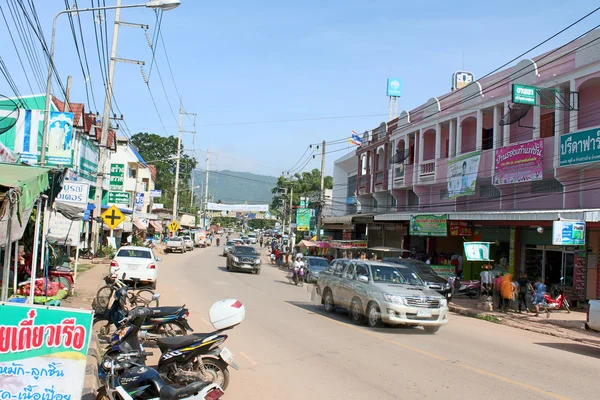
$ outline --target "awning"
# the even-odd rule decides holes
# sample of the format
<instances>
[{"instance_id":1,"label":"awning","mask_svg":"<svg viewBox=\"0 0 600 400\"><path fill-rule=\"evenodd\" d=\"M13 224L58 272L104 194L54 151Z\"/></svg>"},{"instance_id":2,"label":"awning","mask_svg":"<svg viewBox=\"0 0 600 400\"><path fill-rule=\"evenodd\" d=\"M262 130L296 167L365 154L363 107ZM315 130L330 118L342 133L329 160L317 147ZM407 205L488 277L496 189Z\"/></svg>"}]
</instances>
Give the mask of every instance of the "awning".
<instances>
[{"instance_id":1,"label":"awning","mask_svg":"<svg viewBox=\"0 0 600 400\"><path fill-rule=\"evenodd\" d=\"M184 214L185 215L181 215L180 220L180 222L179 222L181 226L190 227L196 227L196 217L192 215L188 215Z\"/></svg>"},{"instance_id":2,"label":"awning","mask_svg":"<svg viewBox=\"0 0 600 400\"><path fill-rule=\"evenodd\" d=\"M351 214L350 215L338 216L339 217L331 216L324 216L323 219L323 223L324 225L335 224L352 225L352 220L355 215Z\"/></svg>"},{"instance_id":3,"label":"awning","mask_svg":"<svg viewBox=\"0 0 600 400\"><path fill-rule=\"evenodd\" d=\"M163 228L161 223L159 221L155 221L151 220L149 222L152 227L153 227L155 231L160 232L162 232Z\"/></svg>"},{"instance_id":4,"label":"awning","mask_svg":"<svg viewBox=\"0 0 600 400\"><path fill-rule=\"evenodd\" d=\"M34 203L42 192L44 192L49 186L49 181L48 174L51 170L47 168L19 165L20 164L0 164L0 186L10 188L18 188L20 192L18 209L20 214L25 210L32 208Z\"/></svg>"},{"instance_id":5,"label":"awning","mask_svg":"<svg viewBox=\"0 0 600 400\"><path fill-rule=\"evenodd\" d=\"M306 240L301 240L297 245L298 247L305 248L315 247L316 245L316 243L312 241Z\"/></svg>"},{"instance_id":6,"label":"awning","mask_svg":"<svg viewBox=\"0 0 600 400\"><path fill-rule=\"evenodd\" d=\"M133 221L134 226L139 230L143 231L147 230L147 226L143 222L136 218L134 218Z\"/></svg>"},{"instance_id":7,"label":"awning","mask_svg":"<svg viewBox=\"0 0 600 400\"><path fill-rule=\"evenodd\" d=\"M435 214L448 214L447 220L481 221L550 221L559 220L560 218L590 222L600 222L600 209L580 209L578 210L553 210L509 211L467 212L449 212L451 213L440 212ZM409 213L398 212L398 213L379 214L374 217L374 221L409 221L412 216L423 214L415 212Z\"/></svg>"}]
</instances>

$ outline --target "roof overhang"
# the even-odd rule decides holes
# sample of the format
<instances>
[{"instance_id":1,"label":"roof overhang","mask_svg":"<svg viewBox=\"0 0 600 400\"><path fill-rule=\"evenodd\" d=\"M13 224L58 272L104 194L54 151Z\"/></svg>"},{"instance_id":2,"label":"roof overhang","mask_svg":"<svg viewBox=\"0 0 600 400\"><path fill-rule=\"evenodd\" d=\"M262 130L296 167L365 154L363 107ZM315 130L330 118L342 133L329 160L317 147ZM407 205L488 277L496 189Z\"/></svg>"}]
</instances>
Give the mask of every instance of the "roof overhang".
<instances>
[{"instance_id":1,"label":"roof overhang","mask_svg":"<svg viewBox=\"0 0 600 400\"><path fill-rule=\"evenodd\" d=\"M531 211L502 211L480 212L457 212L403 213L401 212L397 213L379 214L374 217L374 221L409 221L412 216L426 214L447 214L449 220L486 221L552 221L561 219L576 220L590 222L600 222L600 209L580 209L576 210L553 210Z\"/></svg>"}]
</instances>

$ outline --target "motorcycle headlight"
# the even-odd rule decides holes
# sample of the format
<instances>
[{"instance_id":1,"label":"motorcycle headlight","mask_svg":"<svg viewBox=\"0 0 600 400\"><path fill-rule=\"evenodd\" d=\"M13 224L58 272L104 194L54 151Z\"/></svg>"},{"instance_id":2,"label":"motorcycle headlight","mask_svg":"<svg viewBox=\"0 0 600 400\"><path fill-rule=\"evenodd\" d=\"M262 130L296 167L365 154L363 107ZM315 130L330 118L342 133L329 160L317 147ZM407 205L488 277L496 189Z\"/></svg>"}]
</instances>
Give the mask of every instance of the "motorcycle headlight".
<instances>
[{"instance_id":1,"label":"motorcycle headlight","mask_svg":"<svg viewBox=\"0 0 600 400\"><path fill-rule=\"evenodd\" d=\"M448 283L444 284L444 289L450 289L450 285L451 284Z\"/></svg>"},{"instance_id":2,"label":"motorcycle headlight","mask_svg":"<svg viewBox=\"0 0 600 400\"><path fill-rule=\"evenodd\" d=\"M448 299L443 298L442 300L441 298L439 302L440 306L441 307L446 307L448 303L447 300Z\"/></svg>"},{"instance_id":3,"label":"motorcycle headlight","mask_svg":"<svg viewBox=\"0 0 600 400\"><path fill-rule=\"evenodd\" d=\"M385 301L398 304L405 304L404 299L402 296L395 294L390 294L384 293L386 294L383 294Z\"/></svg>"}]
</instances>

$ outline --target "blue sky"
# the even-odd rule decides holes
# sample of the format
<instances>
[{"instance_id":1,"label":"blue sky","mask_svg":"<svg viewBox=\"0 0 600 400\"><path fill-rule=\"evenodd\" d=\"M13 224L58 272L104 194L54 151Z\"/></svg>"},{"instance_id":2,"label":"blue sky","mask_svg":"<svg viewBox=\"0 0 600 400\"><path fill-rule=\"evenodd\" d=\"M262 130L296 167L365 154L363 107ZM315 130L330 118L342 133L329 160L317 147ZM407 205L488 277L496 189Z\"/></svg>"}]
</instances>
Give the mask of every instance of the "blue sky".
<instances>
[{"instance_id":1,"label":"blue sky","mask_svg":"<svg viewBox=\"0 0 600 400\"><path fill-rule=\"evenodd\" d=\"M408 2L394 1L312 1L295 2L257 1L206 2L195 0L183 0L181 7L163 14L161 29L175 78L186 110L197 114L197 135L184 134L184 145L201 159L207 146L211 148L211 168L240 170L276 176L295 165L309 144L349 136L351 129L359 132L376 127L387 118L386 77L403 79L403 95L399 103L399 110L412 108L449 91L452 72L462 68L463 54L465 69L480 77L550 36L596 7L597 3L590 0L571 2L547 0L488 2L466 0L461 2L436 1ZM140 131L165 134L137 65L118 63L115 78L115 96L132 134ZM168 134L177 134L177 120L170 111L169 104L177 112L178 100L160 40L149 82ZM60 16L57 33L56 62L61 77L73 76L72 101L85 101L84 83L67 18ZM122 26L117 57L146 61L145 72L149 74L152 55L141 29ZM104 96L91 13L81 13L82 24L97 106L101 112ZM5 39L0 52L21 93L28 94L30 90L13 48L6 36L6 25L0 19L0 33ZM530 55L534 56L564 43L600 23L600 11ZM45 35L49 39L53 15L64 8L64 2L57 0L35 1ZM154 12L143 8L122 11L122 20L150 25L151 37L156 27ZM341 151L327 155L327 172L331 173L334 159L344 154L345 144L330 147ZM0 75L0 94L14 94ZM317 157L306 165L307 169L321 166ZM250 123L247 122L313 119L306 121ZM26 69L34 90L38 92L32 72ZM79 7L90 6L91 0L78 0ZM156 66L162 75L167 95L163 91ZM190 120L186 120L185 130L191 130ZM136 0L123 0L123 4L134 4ZM108 19L111 23L115 13L108 12ZM116 0L106 0L108 6Z\"/></svg>"}]
</instances>

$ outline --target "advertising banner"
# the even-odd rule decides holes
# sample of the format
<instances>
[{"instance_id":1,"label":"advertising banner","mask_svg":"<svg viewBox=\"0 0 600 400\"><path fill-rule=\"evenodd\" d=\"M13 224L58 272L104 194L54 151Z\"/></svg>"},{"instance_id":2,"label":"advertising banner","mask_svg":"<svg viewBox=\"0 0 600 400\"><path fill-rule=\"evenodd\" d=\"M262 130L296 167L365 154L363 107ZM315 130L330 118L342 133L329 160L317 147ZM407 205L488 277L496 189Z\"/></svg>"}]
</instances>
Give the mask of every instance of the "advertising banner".
<instances>
[{"instance_id":1,"label":"advertising banner","mask_svg":"<svg viewBox=\"0 0 600 400\"><path fill-rule=\"evenodd\" d=\"M136 211L140 211L143 209L144 203L144 193L136 193L135 196L136 196L135 201L135 205Z\"/></svg>"},{"instance_id":2,"label":"advertising banner","mask_svg":"<svg viewBox=\"0 0 600 400\"><path fill-rule=\"evenodd\" d=\"M130 201L130 193L121 191L112 191L108 193L108 203L111 204L120 204L129 205Z\"/></svg>"},{"instance_id":3,"label":"advertising banner","mask_svg":"<svg viewBox=\"0 0 600 400\"><path fill-rule=\"evenodd\" d=\"M492 261L489 259L490 253L490 243L486 242L465 242L464 245L465 256L468 261Z\"/></svg>"},{"instance_id":4,"label":"advertising banner","mask_svg":"<svg viewBox=\"0 0 600 400\"><path fill-rule=\"evenodd\" d=\"M47 156L48 164L66 166L72 166L73 162L73 113L67 112L50 112Z\"/></svg>"},{"instance_id":5,"label":"advertising banner","mask_svg":"<svg viewBox=\"0 0 600 400\"><path fill-rule=\"evenodd\" d=\"M79 246L80 244L81 222L68 219L58 212L52 212L49 222L49 230L47 236L47 240L51 243L56 243L60 245L73 246Z\"/></svg>"},{"instance_id":6,"label":"advertising banner","mask_svg":"<svg viewBox=\"0 0 600 400\"><path fill-rule=\"evenodd\" d=\"M559 158L561 166L577 165L600 160L600 129L596 128L563 135L560 136L560 154Z\"/></svg>"},{"instance_id":7,"label":"advertising banner","mask_svg":"<svg viewBox=\"0 0 600 400\"><path fill-rule=\"evenodd\" d=\"M475 190L477 177L481 155L481 151L477 151L459 156L448 161L448 171L447 175L448 183L448 198L451 199L461 196L466 196L475 194Z\"/></svg>"},{"instance_id":8,"label":"advertising banner","mask_svg":"<svg viewBox=\"0 0 600 400\"><path fill-rule=\"evenodd\" d=\"M473 236L473 226L472 222L468 221L449 221L448 224L449 226L450 236L461 236L468 237Z\"/></svg>"},{"instance_id":9,"label":"advertising banner","mask_svg":"<svg viewBox=\"0 0 600 400\"><path fill-rule=\"evenodd\" d=\"M72 183L68 181L65 181L61 191L56 198L56 201L67 203L77 204L82 205L87 205L88 201L89 185L86 183Z\"/></svg>"},{"instance_id":10,"label":"advertising banner","mask_svg":"<svg viewBox=\"0 0 600 400\"><path fill-rule=\"evenodd\" d=\"M207 210L218 211L248 212L266 212L270 209L268 204L261 205L239 204L228 204L212 203L208 202L207 205Z\"/></svg>"},{"instance_id":11,"label":"advertising banner","mask_svg":"<svg viewBox=\"0 0 600 400\"><path fill-rule=\"evenodd\" d=\"M79 152L79 167L78 174L80 178L89 182L95 185L99 159L99 155L98 146L92 141L83 136L80 139Z\"/></svg>"},{"instance_id":12,"label":"advertising banner","mask_svg":"<svg viewBox=\"0 0 600 400\"><path fill-rule=\"evenodd\" d=\"M586 223L583 221L553 221L552 245L572 245L581 246L585 245L585 239Z\"/></svg>"},{"instance_id":13,"label":"advertising banner","mask_svg":"<svg viewBox=\"0 0 600 400\"><path fill-rule=\"evenodd\" d=\"M410 225L410 235L417 236L447 236L447 214L442 215L423 215L411 216Z\"/></svg>"},{"instance_id":14,"label":"advertising banner","mask_svg":"<svg viewBox=\"0 0 600 400\"><path fill-rule=\"evenodd\" d=\"M109 190L114 191L119 191L123 190L124 180L125 168L125 164L111 164L110 169L110 179L109 183L110 187Z\"/></svg>"},{"instance_id":15,"label":"advertising banner","mask_svg":"<svg viewBox=\"0 0 600 400\"><path fill-rule=\"evenodd\" d=\"M11 303L0 303L2 319L0 325L0 399L81 399L86 369L86 356L90 339L92 320L92 311L54 307L23 305Z\"/></svg>"},{"instance_id":16,"label":"advertising banner","mask_svg":"<svg viewBox=\"0 0 600 400\"><path fill-rule=\"evenodd\" d=\"M494 185L508 184L541 180L543 177L543 139L538 139L516 145L502 148L495 150L495 162Z\"/></svg>"},{"instance_id":17,"label":"advertising banner","mask_svg":"<svg viewBox=\"0 0 600 400\"><path fill-rule=\"evenodd\" d=\"M300 231L309 231L310 229L311 213L311 209L304 208L300 208L296 210L296 220L297 230Z\"/></svg>"}]
</instances>

